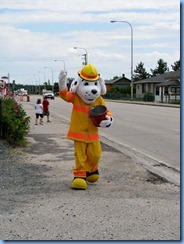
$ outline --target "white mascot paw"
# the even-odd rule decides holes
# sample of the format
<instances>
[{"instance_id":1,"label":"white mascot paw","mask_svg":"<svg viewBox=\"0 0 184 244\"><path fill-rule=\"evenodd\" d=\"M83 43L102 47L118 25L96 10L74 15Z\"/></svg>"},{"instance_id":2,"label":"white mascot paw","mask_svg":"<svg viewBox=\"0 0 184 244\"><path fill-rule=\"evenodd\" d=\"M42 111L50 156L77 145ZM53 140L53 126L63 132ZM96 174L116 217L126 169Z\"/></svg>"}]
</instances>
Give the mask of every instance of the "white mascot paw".
<instances>
[{"instance_id":1,"label":"white mascot paw","mask_svg":"<svg viewBox=\"0 0 184 244\"><path fill-rule=\"evenodd\" d=\"M113 117L111 117L107 115L106 116L106 120L102 120L99 126L103 128L109 127L113 124L114 120Z\"/></svg>"},{"instance_id":2,"label":"white mascot paw","mask_svg":"<svg viewBox=\"0 0 184 244\"><path fill-rule=\"evenodd\" d=\"M62 90L66 89L67 85L66 82L67 72L65 71L61 71L59 75L59 89Z\"/></svg>"}]
</instances>

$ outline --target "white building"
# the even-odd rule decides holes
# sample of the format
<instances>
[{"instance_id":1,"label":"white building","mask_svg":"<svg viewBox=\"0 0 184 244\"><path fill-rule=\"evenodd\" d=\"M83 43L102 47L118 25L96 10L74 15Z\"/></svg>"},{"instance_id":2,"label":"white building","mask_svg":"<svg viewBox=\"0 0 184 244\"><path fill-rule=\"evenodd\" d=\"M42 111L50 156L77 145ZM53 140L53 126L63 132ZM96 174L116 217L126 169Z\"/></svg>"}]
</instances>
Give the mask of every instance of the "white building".
<instances>
[{"instance_id":1,"label":"white building","mask_svg":"<svg viewBox=\"0 0 184 244\"><path fill-rule=\"evenodd\" d=\"M167 72L163 74L154 76L152 77L134 82L134 86L136 86L136 96L139 97L143 97L145 93L150 92L154 94L155 96L155 102L165 102L169 103L172 100L180 100L180 71L170 71L172 72Z\"/></svg>"}]
</instances>

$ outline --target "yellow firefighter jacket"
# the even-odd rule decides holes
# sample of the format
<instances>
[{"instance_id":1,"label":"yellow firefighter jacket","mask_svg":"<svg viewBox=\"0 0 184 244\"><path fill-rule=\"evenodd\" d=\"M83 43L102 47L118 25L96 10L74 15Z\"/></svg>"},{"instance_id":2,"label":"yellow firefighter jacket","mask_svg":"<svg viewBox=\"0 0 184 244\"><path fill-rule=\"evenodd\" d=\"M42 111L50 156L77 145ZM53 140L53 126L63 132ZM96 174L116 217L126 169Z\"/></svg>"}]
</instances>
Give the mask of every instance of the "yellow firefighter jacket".
<instances>
[{"instance_id":1,"label":"yellow firefighter jacket","mask_svg":"<svg viewBox=\"0 0 184 244\"><path fill-rule=\"evenodd\" d=\"M104 105L105 107L105 102L103 98L101 96L95 100L95 102L91 104L86 104L76 93L72 93L68 91L67 90L60 91L59 94L62 99L68 102L74 103L73 104L73 109L72 111L70 125L69 130L67 136L68 139L85 142L88 143L93 142L97 140L99 140L98 127L97 127L93 124L92 120L89 115L89 113L90 109L94 106L100 105ZM108 110L107 113L110 117L112 115L111 114Z\"/></svg>"}]
</instances>

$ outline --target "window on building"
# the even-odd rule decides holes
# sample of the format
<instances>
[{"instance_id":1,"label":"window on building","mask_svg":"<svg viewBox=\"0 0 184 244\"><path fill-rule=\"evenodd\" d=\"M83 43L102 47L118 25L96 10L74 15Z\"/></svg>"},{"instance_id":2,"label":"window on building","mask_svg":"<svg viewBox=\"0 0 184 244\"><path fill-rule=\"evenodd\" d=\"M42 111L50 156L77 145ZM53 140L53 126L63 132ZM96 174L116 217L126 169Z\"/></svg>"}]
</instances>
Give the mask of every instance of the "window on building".
<instances>
[{"instance_id":1,"label":"window on building","mask_svg":"<svg viewBox=\"0 0 184 244\"><path fill-rule=\"evenodd\" d=\"M151 84L148 84L148 92L151 92Z\"/></svg>"},{"instance_id":2,"label":"window on building","mask_svg":"<svg viewBox=\"0 0 184 244\"><path fill-rule=\"evenodd\" d=\"M180 87L177 87L176 90L176 94L180 94Z\"/></svg>"},{"instance_id":3,"label":"window on building","mask_svg":"<svg viewBox=\"0 0 184 244\"><path fill-rule=\"evenodd\" d=\"M156 87L156 95L159 95L159 87Z\"/></svg>"},{"instance_id":4,"label":"window on building","mask_svg":"<svg viewBox=\"0 0 184 244\"><path fill-rule=\"evenodd\" d=\"M142 93L145 93L146 91L146 84L142 84Z\"/></svg>"},{"instance_id":5,"label":"window on building","mask_svg":"<svg viewBox=\"0 0 184 244\"><path fill-rule=\"evenodd\" d=\"M168 95L168 87L165 87L164 91L164 95Z\"/></svg>"},{"instance_id":6,"label":"window on building","mask_svg":"<svg viewBox=\"0 0 184 244\"><path fill-rule=\"evenodd\" d=\"M179 96L180 92L180 87L171 87L171 92L174 94L178 94Z\"/></svg>"}]
</instances>

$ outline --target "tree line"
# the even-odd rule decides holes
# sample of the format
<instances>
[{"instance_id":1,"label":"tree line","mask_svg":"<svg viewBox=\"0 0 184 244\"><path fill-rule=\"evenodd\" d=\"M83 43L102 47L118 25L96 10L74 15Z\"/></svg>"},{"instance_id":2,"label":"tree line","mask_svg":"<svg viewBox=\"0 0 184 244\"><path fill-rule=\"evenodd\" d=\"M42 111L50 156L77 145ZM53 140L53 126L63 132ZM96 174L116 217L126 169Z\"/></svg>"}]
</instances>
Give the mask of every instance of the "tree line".
<instances>
[{"instance_id":1,"label":"tree line","mask_svg":"<svg viewBox=\"0 0 184 244\"><path fill-rule=\"evenodd\" d=\"M137 81L155 76L158 74L164 74L164 73L169 71L169 69L167 63L163 59L159 59L157 62L157 67L156 65L155 69L150 69L151 73L147 72L144 66L144 63L142 62L138 63L135 68L134 70L133 77L133 81ZM30 85L16 84L14 80L12 84L10 83L9 85L10 91L14 91L19 89L22 88L28 90L28 93L37 94L41 94L42 90L45 89L49 90L53 90L54 93L58 93L59 89L58 82L54 82L53 87L52 86L50 83L50 81L49 79L47 83L46 81L43 85ZM180 69L180 58L179 60L174 62L175 63L171 65L172 71L179 71ZM72 83L73 78L68 78L68 84L70 85L71 81ZM114 76L111 80L114 80L120 77L117 76Z\"/></svg>"},{"instance_id":2,"label":"tree line","mask_svg":"<svg viewBox=\"0 0 184 244\"><path fill-rule=\"evenodd\" d=\"M134 70L133 77L133 82L149 78L160 74L164 74L165 72L169 72L169 69L167 63L163 59L159 59L157 62L157 67L156 65L155 69L150 69L151 73L148 73L145 68L143 62L138 63L138 64ZM116 96L120 96L125 95L129 98L130 93L131 95L131 90L130 86L128 86L126 87L121 88L117 87L113 87L109 90L105 96L107 98L111 98L116 95ZM179 71L180 69L180 60L176 61L171 65L172 71ZM133 92L135 95L136 91L135 86L133 86ZM119 78L118 76L114 76L112 80ZM117 97L116 97L117 99L119 98ZM112 96L111 95L112 93Z\"/></svg>"},{"instance_id":3,"label":"tree line","mask_svg":"<svg viewBox=\"0 0 184 244\"><path fill-rule=\"evenodd\" d=\"M144 67L144 63L142 62L138 63L138 64L134 70L133 79L133 81L136 81L148 78L155 76L159 74L164 74L164 73L169 71L169 69L167 64L168 63L163 60L164 59L160 59L157 61L157 65L155 69L150 69L151 73L148 73ZM180 69L180 60L176 61L175 61L173 65L171 65L172 71L179 71Z\"/></svg>"}]
</instances>

